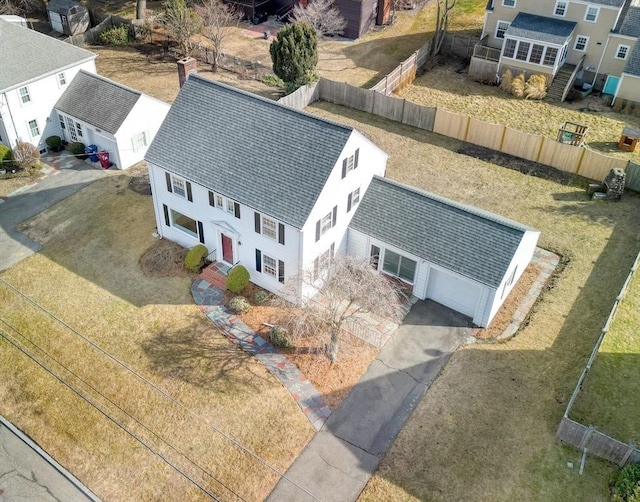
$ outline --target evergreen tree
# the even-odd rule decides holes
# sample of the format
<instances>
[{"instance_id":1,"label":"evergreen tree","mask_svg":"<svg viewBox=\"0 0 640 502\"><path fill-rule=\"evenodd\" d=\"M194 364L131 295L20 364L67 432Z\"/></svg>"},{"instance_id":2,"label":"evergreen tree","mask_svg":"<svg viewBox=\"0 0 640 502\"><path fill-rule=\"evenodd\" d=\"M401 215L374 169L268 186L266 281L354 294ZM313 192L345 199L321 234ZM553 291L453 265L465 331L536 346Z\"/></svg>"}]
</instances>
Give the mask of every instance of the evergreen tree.
<instances>
[{"instance_id":1,"label":"evergreen tree","mask_svg":"<svg viewBox=\"0 0 640 502\"><path fill-rule=\"evenodd\" d=\"M317 79L315 69L318 62L317 41L316 31L306 23L296 22L279 30L276 40L271 43L270 50L274 72L287 86L288 90L293 90Z\"/></svg>"}]
</instances>

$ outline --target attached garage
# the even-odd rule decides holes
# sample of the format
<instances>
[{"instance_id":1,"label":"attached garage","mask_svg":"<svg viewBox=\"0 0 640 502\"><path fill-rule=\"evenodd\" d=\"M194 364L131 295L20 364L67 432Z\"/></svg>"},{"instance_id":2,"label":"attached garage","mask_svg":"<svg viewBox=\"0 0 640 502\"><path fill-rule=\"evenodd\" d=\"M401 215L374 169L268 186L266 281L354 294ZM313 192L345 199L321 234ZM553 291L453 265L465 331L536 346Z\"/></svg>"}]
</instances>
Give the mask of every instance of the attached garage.
<instances>
[{"instance_id":1,"label":"attached garage","mask_svg":"<svg viewBox=\"0 0 640 502\"><path fill-rule=\"evenodd\" d=\"M481 289L475 282L452 273L431 266L427 281L426 298L430 299L463 314L473 318L478 307L481 297Z\"/></svg>"},{"instance_id":2,"label":"attached garage","mask_svg":"<svg viewBox=\"0 0 640 502\"><path fill-rule=\"evenodd\" d=\"M411 286L413 294L422 300L428 298L470 317L475 325L483 327L488 325L533 257L539 234L536 230L495 214L376 176L363 197L350 224L347 243L347 253L370 257L374 266L381 272L396 277Z\"/></svg>"}]
</instances>

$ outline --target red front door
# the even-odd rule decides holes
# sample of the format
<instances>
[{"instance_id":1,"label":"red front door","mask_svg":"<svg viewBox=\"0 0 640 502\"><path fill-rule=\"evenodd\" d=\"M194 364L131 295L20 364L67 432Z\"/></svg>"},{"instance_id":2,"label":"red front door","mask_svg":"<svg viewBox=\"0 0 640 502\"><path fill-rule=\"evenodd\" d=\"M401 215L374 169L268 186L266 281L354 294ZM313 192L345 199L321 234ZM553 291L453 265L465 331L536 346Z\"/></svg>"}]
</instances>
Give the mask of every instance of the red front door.
<instances>
[{"instance_id":1,"label":"red front door","mask_svg":"<svg viewBox=\"0 0 640 502\"><path fill-rule=\"evenodd\" d=\"M223 234L222 235L222 258L226 263L233 264L233 252L232 239Z\"/></svg>"}]
</instances>

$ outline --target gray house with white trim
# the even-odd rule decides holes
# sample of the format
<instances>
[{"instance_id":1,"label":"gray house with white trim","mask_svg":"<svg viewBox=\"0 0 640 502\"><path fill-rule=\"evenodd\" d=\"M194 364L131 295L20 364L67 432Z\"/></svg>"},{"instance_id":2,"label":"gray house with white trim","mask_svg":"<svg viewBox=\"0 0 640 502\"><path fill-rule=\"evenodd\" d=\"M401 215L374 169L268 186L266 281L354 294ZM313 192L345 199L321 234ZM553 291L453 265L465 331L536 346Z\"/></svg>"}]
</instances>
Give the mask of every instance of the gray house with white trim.
<instances>
[{"instance_id":1,"label":"gray house with white trim","mask_svg":"<svg viewBox=\"0 0 640 502\"><path fill-rule=\"evenodd\" d=\"M533 256L539 232L496 215L384 179L387 155L357 130L191 74L178 96L145 156L149 167L158 234L189 248L201 242L207 247L211 259L228 266L244 264L254 283L278 295L285 280L310 272L316 277L335 254L350 253L370 258L379 271L405 282L417 297L432 299L471 317L477 326L487 326ZM301 296L312 296L314 289L300 291Z\"/></svg>"},{"instance_id":2,"label":"gray house with white trim","mask_svg":"<svg viewBox=\"0 0 640 502\"><path fill-rule=\"evenodd\" d=\"M378 270L397 277L413 285L413 294L422 300L428 298L469 316L477 326L487 326L532 259L540 232L531 228L472 206L465 205L385 178L374 177L350 225L348 241L348 253L361 256L370 256Z\"/></svg>"},{"instance_id":3,"label":"gray house with white trim","mask_svg":"<svg viewBox=\"0 0 640 502\"><path fill-rule=\"evenodd\" d=\"M55 104L60 135L70 142L78 141L88 145L96 145L99 151L109 151L111 162L120 169L125 169L142 160L159 127L169 110L170 105L104 77L81 70Z\"/></svg>"}]
</instances>

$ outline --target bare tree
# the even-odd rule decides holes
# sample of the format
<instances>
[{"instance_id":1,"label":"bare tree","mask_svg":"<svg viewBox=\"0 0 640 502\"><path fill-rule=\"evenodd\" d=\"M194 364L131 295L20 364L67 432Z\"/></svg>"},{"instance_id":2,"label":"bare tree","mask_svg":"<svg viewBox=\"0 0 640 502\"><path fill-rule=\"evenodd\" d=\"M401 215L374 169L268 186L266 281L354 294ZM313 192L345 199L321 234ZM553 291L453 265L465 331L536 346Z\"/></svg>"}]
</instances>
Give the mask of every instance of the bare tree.
<instances>
[{"instance_id":1,"label":"bare tree","mask_svg":"<svg viewBox=\"0 0 640 502\"><path fill-rule=\"evenodd\" d=\"M225 38L232 33L233 28L238 25L243 15L234 5L229 4L225 4L220 0L205 0L202 4L195 7L196 12L202 20L202 34L212 45L213 56L212 61L212 71L217 71L223 43Z\"/></svg>"},{"instance_id":2,"label":"bare tree","mask_svg":"<svg viewBox=\"0 0 640 502\"><path fill-rule=\"evenodd\" d=\"M6 15L10 14L19 15L44 9L44 3L40 0L0 0L0 15Z\"/></svg>"},{"instance_id":3,"label":"bare tree","mask_svg":"<svg viewBox=\"0 0 640 502\"><path fill-rule=\"evenodd\" d=\"M166 29L175 39L179 47L179 51L182 56L190 56L194 48L192 41L192 37L201 31L201 23L199 18L192 9L187 6L184 0L168 0L165 5L161 20Z\"/></svg>"},{"instance_id":4,"label":"bare tree","mask_svg":"<svg viewBox=\"0 0 640 502\"><path fill-rule=\"evenodd\" d=\"M436 24L436 28L430 55L435 55L439 53L441 47L448 28L449 16L453 8L455 7L457 0L436 0L437 5Z\"/></svg>"},{"instance_id":5,"label":"bare tree","mask_svg":"<svg viewBox=\"0 0 640 502\"><path fill-rule=\"evenodd\" d=\"M144 20L145 19L146 11L146 0L136 0L136 19L140 20Z\"/></svg>"},{"instance_id":6,"label":"bare tree","mask_svg":"<svg viewBox=\"0 0 640 502\"><path fill-rule=\"evenodd\" d=\"M287 325L292 337L296 337L309 331L310 327L317 332L328 333L329 342L326 348L328 357L332 362L336 362L338 358L340 334L346 321L350 324L364 324L363 313L372 312L383 317L393 317L397 312L403 295L395 282L374 270L369 260L347 255L333 258L319 258L311 269L303 273L301 277L293 277L285 283L283 294L291 298L300 298L302 291L317 291L314 297L299 300L299 304L294 310L295 315Z\"/></svg>"},{"instance_id":7,"label":"bare tree","mask_svg":"<svg viewBox=\"0 0 640 502\"><path fill-rule=\"evenodd\" d=\"M301 21L306 23L316 30L317 36L329 36L342 34L347 26L347 22L341 14L339 10L333 5L333 0L311 0L304 6L299 2L293 9L292 16L295 21Z\"/></svg>"}]
</instances>

